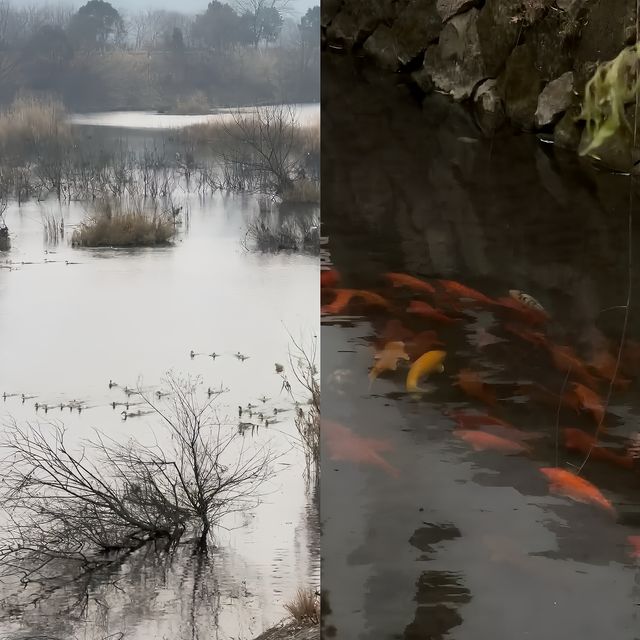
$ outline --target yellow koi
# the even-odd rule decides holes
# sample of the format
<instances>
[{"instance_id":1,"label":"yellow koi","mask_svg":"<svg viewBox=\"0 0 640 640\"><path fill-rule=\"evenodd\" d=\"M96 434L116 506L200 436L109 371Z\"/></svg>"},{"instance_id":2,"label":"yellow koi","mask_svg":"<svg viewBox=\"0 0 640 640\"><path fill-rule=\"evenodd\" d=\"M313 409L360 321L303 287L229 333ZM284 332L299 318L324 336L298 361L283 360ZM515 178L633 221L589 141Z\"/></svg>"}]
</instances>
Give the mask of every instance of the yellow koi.
<instances>
[{"instance_id":1,"label":"yellow koi","mask_svg":"<svg viewBox=\"0 0 640 640\"><path fill-rule=\"evenodd\" d=\"M446 356L446 352L442 351L428 351L415 361L411 367L407 376L406 383L407 391L414 392L419 391L418 382L421 377L434 371L442 373L444 370L443 362Z\"/></svg>"}]
</instances>

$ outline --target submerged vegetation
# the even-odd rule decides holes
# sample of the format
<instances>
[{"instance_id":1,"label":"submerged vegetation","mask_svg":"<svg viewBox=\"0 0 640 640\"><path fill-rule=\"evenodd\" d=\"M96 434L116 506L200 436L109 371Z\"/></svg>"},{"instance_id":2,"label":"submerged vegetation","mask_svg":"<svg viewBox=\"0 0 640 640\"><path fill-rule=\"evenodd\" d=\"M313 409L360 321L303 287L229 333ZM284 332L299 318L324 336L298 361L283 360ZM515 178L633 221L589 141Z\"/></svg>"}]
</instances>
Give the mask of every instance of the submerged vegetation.
<instances>
[{"instance_id":1,"label":"submerged vegetation","mask_svg":"<svg viewBox=\"0 0 640 640\"><path fill-rule=\"evenodd\" d=\"M586 121L585 134L579 151L581 155L597 155L599 149L616 135L630 148L633 143L633 128L626 110L627 106L636 101L640 83L640 44L622 50L616 58L608 62L600 64L586 86L583 107L579 118Z\"/></svg>"},{"instance_id":2,"label":"submerged vegetation","mask_svg":"<svg viewBox=\"0 0 640 640\"><path fill-rule=\"evenodd\" d=\"M315 254L319 253L319 220L314 217L286 217L278 219L270 218L266 219L259 216L250 223L245 240L245 247L267 253L287 252L301 252Z\"/></svg>"},{"instance_id":3,"label":"submerged vegetation","mask_svg":"<svg viewBox=\"0 0 640 640\"><path fill-rule=\"evenodd\" d=\"M101 247L110 246L115 247L148 246L167 244L175 233L175 224L167 215L160 213L156 210L145 209L142 203L129 202L125 203L121 200L105 200L96 204L94 213L75 230L72 237L73 246L92 247Z\"/></svg>"}]
</instances>

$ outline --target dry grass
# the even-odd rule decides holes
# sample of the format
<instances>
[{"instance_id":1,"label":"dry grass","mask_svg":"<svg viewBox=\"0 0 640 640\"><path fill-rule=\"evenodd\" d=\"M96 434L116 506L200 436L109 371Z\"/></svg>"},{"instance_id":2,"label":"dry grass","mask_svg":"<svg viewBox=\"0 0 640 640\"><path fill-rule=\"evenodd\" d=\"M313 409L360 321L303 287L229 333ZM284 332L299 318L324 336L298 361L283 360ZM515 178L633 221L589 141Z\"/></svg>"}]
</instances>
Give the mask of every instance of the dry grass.
<instances>
[{"instance_id":1,"label":"dry grass","mask_svg":"<svg viewBox=\"0 0 640 640\"><path fill-rule=\"evenodd\" d=\"M98 203L95 212L74 231L72 241L73 246L94 247L122 247L151 246L167 244L175 234L175 227L168 217L160 214L154 210L145 210L140 204L106 200Z\"/></svg>"},{"instance_id":2,"label":"dry grass","mask_svg":"<svg viewBox=\"0 0 640 640\"><path fill-rule=\"evenodd\" d=\"M4 151L29 147L33 147L52 142L59 143L68 143L71 139L71 129L66 120L67 114L63 104L53 98L45 99L26 96L19 96L9 108L0 113L0 146Z\"/></svg>"},{"instance_id":3,"label":"dry grass","mask_svg":"<svg viewBox=\"0 0 640 640\"><path fill-rule=\"evenodd\" d=\"M267 220L258 218L249 225L245 242L248 248L268 253L288 252L319 253L319 241L318 220L314 218L298 217L292 217L280 221L272 219Z\"/></svg>"},{"instance_id":4,"label":"dry grass","mask_svg":"<svg viewBox=\"0 0 640 640\"><path fill-rule=\"evenodd\" d=\"M293 619L299 624L304 625L315 625L319 624L320 618L320 603L319 599L311 589L298 589L296 596L291 602L286 604L285 608Z\"/></svg>"}]
</instances>

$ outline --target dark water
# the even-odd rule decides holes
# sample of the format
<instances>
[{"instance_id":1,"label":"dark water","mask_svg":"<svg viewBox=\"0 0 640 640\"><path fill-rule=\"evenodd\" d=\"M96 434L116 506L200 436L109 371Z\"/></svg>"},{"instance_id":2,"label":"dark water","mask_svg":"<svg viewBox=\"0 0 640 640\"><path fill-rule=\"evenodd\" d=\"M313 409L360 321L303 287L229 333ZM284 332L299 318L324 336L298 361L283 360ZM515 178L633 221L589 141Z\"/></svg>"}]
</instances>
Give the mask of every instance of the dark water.
<instances>
[{"instance_id":1,"label":"dark water","mask_svg":"<svg viewBox=\"0 0 640 640\"><path fill-rule=\"evenodd\" d=\"M600 445L625 457L625 466L591 458L580 475L599 488L616 513L552 493L540 468L580 466L585 454L565 449L563 428L570 427L592 436L598 423L589 411L557 407L556 395L567 394L577 374L566 375L553 364L549 349L521 340L505 329L506 317L494 308L466 307L463 321L445 327L405 311L410 300L431 298L386 285L380 274L400 271L429 281L440 278L461 282L496 299L517 288L535 297L552 316L544 329L548 344L570 346L581 361L589 362L604 340L615 361L625 311L608 308L625 304L628 279L629 177L602 174L566 153L521 134L482 140L471 115L436 94L422 104L392 77L385 78L348 58L328 55L323 60L322 149L323 198L322 221L327 261L343 276L338 286L381 293L391 304L387 310L355 302L339 316L324 316L322 330L323 418L351 429L358 437L374 440L385 463L357 464L324 443L321 500L325 637L360 640L543 638L640 638L640 575L627 536L640 535L640 473L628 454L638 430L639 383L631 346L626 350L621 374L632 381L626 389L614 388ZM406 364L380 376L369 389L368 371L387 321L397 319L413 333L434 329L447 354L444 373L432 375L417 398L405 392ZM523 432L529 452L512 456L498 450L476 450L455 432L456 423L444 413L457 410L491 414ZM490 409L455 386L457 374L464 368L480 373L499 401ZM640 295L634 278L628 337L632 346L639 338L634 302ZM518 389L531 382L546 389L550 401ZM599 379L596 392L604 399L609 383ZM637 247L638 224L632 242Z\"/></svg>"}]
</instances>

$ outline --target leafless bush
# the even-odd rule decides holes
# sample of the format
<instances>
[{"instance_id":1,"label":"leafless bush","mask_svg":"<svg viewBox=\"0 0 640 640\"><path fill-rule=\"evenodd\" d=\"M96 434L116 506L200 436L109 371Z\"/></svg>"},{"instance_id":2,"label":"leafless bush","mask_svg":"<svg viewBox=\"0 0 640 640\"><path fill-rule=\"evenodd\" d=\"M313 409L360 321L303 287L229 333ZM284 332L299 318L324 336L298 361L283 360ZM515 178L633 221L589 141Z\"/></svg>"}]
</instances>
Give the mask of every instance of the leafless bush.
<instances>
[{"instance_id":1,"label":"leafless bush","mask_svg":"<svg viewBox=\"0 0 640 640\"><path fill-rule=\"evenodd\" d=\"M249 224L245 240L245 247L264 252L271 252L275 253L283 251L298 252L317 254L319 250L319 226L317 218L304 216L295 216L282 219L274 218L257 217Z\"/></svg>"},{"instance_id":2,"label":"leafless bush","mask_svg":"<svg viewBox=\"0 0 640 640\"><path fill-rule=\"evenodd\" d=\"M293 350L289 352L289 363L294 382L297 382L301 395L295 392L286 371L279 372L283 382L283 389L287 391L296 403L296 410L295 423L300 439L300 443L305 455L308 475L319 483L320 441L320 391L319 372L316 364L317 360L317 340L314 336L312 344L309 348L305 348L292 338Z\"/></svg>"},{"instance_id":3,"label":"leafless bush","mask_svg":"<svg viewBox=\"0 0 640 640\"><path fill-rule=\"evenodd\" d=\"M202 405L195 394L199 383L169 375L165 382L172 394L173 401L168 410L142 395L145 401L161 420L165 437L162 444L147 446L134 439L122 445L97 433L95 439L75 448L68 445L65 429L60 425L9 425L4 437L3 486L0 497L8 522L0 538L0 564L4 575L19 576L23 583L40 582L69 569L70 562L84 573L114 561L113 552L130 552L160 538L176 544L187 530L195 532L199 550L205 552L214 526L227 514L250 509L259 501L259 488L270 475L273 458L267 448L251 450L235 430L223 425L216 412L215 401L222 392L217 392Z\"/></svg>"}]
</instances>

